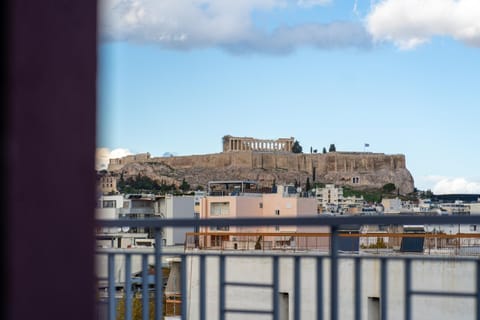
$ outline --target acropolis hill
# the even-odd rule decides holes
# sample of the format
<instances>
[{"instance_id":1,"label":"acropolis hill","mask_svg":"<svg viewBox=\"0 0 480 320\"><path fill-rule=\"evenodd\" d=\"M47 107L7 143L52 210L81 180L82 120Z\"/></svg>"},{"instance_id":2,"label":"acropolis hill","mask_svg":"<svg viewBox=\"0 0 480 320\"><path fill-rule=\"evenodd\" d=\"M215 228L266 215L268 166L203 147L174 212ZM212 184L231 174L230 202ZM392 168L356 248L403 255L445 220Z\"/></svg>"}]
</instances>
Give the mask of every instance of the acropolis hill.
<instances>
[{"instance_id":1,"label":"acropolis hill","mask_svg":"<svg viewBox=\"0 0 480 320\"><path fill-rule=\"evenodd\" d=\"M209 180L257 180L261 186L270 187L274 181L278 184L288 184L297 181L303 186L309 177L310 182L333 183L340 185L347 185L357 189L379 189L389 182L395 184L401 194L407 194L414 191L414 180L406 167L405 156L401 154L391 155L380 153L354 152L304 153L292 153L294 138L271 140L253 139L255 138L224 136L223 141L223 152L214 154L164 157L152 157L147 153L127 156L119 159L111 159L107 171L117 174L123 173L124 178L131 176L144 175L156 180L179 185L184 178L193 188L198 185L206 186Z\"/></svg>"}]
</instances>

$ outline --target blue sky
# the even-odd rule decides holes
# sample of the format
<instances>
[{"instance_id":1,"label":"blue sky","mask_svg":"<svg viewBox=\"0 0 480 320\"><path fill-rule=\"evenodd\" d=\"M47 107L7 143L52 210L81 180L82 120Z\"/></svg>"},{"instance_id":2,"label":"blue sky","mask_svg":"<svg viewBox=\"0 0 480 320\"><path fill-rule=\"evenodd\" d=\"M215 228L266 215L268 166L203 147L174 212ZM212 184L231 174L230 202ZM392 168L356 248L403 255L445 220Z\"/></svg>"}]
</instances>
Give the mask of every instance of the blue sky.
<instances>
[{"instance_id":1,"label":"blue sky","mask_svg":"<svg viewBox=\"0 0 480 320\"><path fill-rule=\"evenodd\" d=\"M224 1L220 0L135 0L129 1L103 0L100 18L98 98L98 146L105 158L130 153L150 152L155 157L167 152L179 155L215 153L221 151L221 137L226 134L262 138L296 137L307 153L311 147L320 150L334 142L338 151L363 151L365 142L371 144L367 151L406 155L407 164L419 189L431 189L436 193L459 192L480 192L478 133L477 124L480 119L480 1L426 0L345 1L311 0L307 1L267 0Z\"/></svg>"}]
</instances>

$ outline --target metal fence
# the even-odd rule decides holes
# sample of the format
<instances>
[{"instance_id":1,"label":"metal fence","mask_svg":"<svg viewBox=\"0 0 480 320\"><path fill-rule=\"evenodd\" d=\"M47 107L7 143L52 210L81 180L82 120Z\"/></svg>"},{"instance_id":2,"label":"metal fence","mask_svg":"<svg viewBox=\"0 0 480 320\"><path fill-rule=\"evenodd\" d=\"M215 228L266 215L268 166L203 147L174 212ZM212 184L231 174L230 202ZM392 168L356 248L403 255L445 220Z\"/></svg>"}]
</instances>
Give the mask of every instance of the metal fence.
<instances>
[{"instance_id":1,"label":"metal fence","mask_svg":"<svg viewBox=\"0 0 480 320\"><path fill-rule=\"evenodd\" d=\"M264 218L221 219L200 220L196 219L108 220L98 221L98 225L104 227L148 227L154 229L156 247L149 250L109 249L97 249L97 257L105 262L105 276L98 279L100 291L98 295L99 309L105 308L105 313L100 316L110 319L178 319L226 319L306 319L449 319L480 319L480 262L478 255L464 256L462 250L463 246L459 237L444 237L445 241L458 239L453 247L457 249L447 256L424 254L428 251L412 253L376 250L373 254L367 250L348 252L341 251L343 231L348 226L375 225L480 224L480 216L351 216L346 217ZM330 230L327 251L305 250L286 251L278 250L238 250L190 247L186 241L186 247L178 249L162 247L162 230L166 228L236 226L279 226L328 226ZM169 284L163 266L167 256L178 263L177 283ZM427 248L440 238L437 236L424 242ZM133 277L132 264L140 266L141 270ZM402 235L405 239L409 237L424 237L424 235ZM120 262L123 267L122 273L117 269ZM252 271L249 266L260 266ZM379 238L385 234L372 235ZM100 262L97 268L103 268Z\"/></svg>"}]
</instances>

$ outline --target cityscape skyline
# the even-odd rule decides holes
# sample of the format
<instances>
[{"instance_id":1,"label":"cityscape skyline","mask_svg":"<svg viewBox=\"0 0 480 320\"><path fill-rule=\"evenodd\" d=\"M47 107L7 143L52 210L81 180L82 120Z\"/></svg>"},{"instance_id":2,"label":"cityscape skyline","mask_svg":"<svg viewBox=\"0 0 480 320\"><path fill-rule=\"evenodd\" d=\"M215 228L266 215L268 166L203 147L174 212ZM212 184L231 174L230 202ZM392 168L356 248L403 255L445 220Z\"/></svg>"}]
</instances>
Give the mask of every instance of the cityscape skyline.
<instances>
[{"instance_id":1,"label":"cityscape skyline","mask_svg":"<svg viewBox=\"0 0 480 320\"><path fill-rule=\"evenodd\" d=\"M480 75L480 18L480 4L470 0L404 1L330 1L326 0L280 1L244 1L234 4L221 1L112 1L101 1L98 92L98 146L104 154L117 157L132 153L150 152L152 156L204 154L221 152L221 138L226 134L268 139L295 137L308 153L311 147L319 152L333 143L338 151L377 152L392 154L405 154L408 168L414 177L417 188L438 193L480 193L480 176L475 162L480 153L475 147L477 135L475 131L480 114L477 91Z\"/></svg>"}]
</instances>

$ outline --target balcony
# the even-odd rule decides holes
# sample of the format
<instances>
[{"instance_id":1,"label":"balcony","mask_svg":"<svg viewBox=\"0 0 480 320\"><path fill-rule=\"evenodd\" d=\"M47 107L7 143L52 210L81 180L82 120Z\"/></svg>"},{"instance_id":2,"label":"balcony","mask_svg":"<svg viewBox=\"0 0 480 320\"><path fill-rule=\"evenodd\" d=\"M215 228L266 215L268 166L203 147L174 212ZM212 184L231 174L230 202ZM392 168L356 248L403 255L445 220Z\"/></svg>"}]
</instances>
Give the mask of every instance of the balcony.
<instances>
[{"instance_id":1,"label":"balcony","mask_svg":"<svg viewBox=\"0 0 480 320\"><path fill-rule=\"evenodd\" d=\"M153 207L141 207L139 208L119 208L119 214L120 216L139 215L146 215L146 216L150 215L154 215L155 212Z\"/></svg>"},{"instance_id":2,"label":"balcony","mask_svg":"<svg viewBox=\"0 0 480 320\"><path fill-rule=\"evenodd\" d=\"M98 302L101 318L112 319L234 319L364 319L480 319L480 267L479 234L457 234L371 233L363 235L351 231L351 226L374 225L461 225L480 224L480 217L469 216L352 216L348 217L265 218L195 220L191 219L99 221L100 226L109 227L129 225L133 227L148 227L155 230L155 244L161 244L162 229L187 227L206 228L222 226L251 227L279 226L328 227L330 232L313 234L297 234L275 233L262 235L263 244L257 246L259 234L214 232L187 234L185 247L164 247L160 245L150 249L97 249L99 295ZM215 241L201 241L215 235ZM269 246L264 243L273 240Z\"/></svg>"}]
</instances>

